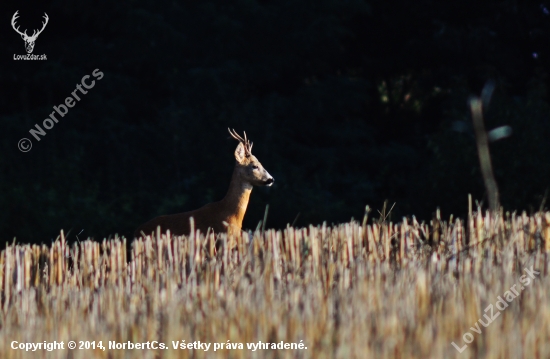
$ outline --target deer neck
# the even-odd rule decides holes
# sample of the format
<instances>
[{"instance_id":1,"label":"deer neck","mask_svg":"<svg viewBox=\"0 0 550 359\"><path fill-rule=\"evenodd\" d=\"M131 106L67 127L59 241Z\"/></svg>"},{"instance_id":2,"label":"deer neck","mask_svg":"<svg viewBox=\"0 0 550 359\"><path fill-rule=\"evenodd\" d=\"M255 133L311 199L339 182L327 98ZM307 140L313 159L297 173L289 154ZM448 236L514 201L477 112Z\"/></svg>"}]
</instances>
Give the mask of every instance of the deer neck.
<instances>
[{"instance_id":1,"label":"deer neck","mask_svg":"<svg viewBox=\"0 0 550 359\"><path fill-rule=\"evenodd\" d=\"M221 202L222 202L226 210L230 213L229 217L237 223L231 223L242 227L242 222L246 211L250 196L253 186L247 181L243 180L239 173L238 168L235 168L228 191L226 195Z\"/></svg>"}]
</instances>

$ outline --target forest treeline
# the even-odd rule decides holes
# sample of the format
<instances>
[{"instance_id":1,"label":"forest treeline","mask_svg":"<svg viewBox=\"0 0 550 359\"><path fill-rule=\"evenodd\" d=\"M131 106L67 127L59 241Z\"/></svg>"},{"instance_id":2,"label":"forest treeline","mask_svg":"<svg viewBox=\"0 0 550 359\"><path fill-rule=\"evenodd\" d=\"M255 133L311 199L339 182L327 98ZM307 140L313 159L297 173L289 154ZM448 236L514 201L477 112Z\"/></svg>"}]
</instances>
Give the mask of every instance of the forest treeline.
<instances>
[{"instance_id":1,"label":"forest treeline","mask_svg":"<svg viewBox=\"0 0 550 359\"><path fill-rule=\"evenodd\" d=\"M508 210L535 210L545 207L550 175L550 98L549 94L550 42L550 3L506 1L364 1L360 0L270 1L135 1L125 2L44 2L42 6L10 5L2 9L5 34L0 52L0 122L2 129L0 160L0 232L2 241L49 242L64 228L70 240L119 234L129 236L138 225L155 216L193 209L223 197L230 180L236 142L228 137L227 127L246 132L254 144L253 152L276 180L274 187L254 189L244 227L255 228L269 203L268 227L338 222L362 217L366 205L379 210L387 199L395 219L408 214L427 221L438 206L444 214L464 215L468 196L487 202L478 165L467 99L491 79L497 87L485 114L487 128L511 125L513 136L490 144L503 207ZM104 75L38 142L28 131L44 121L74 91L76 85L98 68ZM47 54L47 61L14 61L14 54L25 54L24 41L7 25L17 9L21 29L38 28L46 11L50 21L35 43L34 54ZM33 148L25 154L16 147L21 138L30 138Z\"/></svg>"}]
</instances>

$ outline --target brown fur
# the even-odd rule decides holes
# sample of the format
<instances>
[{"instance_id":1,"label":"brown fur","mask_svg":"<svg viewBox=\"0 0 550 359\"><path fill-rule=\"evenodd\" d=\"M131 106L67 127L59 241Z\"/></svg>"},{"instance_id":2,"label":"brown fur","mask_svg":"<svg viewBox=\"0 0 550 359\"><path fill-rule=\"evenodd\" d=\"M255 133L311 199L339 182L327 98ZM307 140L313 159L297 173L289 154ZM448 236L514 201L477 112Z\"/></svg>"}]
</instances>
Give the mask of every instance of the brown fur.
<instances>
[{"instance_id":1,"label":"brown fur","mask_svg":"<svg viewBox=\"0 0 550 359\"><path fill-rule=\"evenodd\" d=\"M153 219L140 226L134 233L134 237L139 238L144 234L148 235L155 231L159 225L163 233L169 230L172 235L189 235L191 230L190 225L190 218L193 217L195 229L199 229L202 233L206 233L209 228L217 233L223 232L236 233L241 230L243 220L253 186L259 186L264 185L271 186L274 180L263 167L256 157L251 154L252 145L246 138L246 133L244 139L232 132L232 136L240 141L235 151L236 162L232 177L227 194L222 200L208 204L198 209L177 214L160 216Z\"/></svg>"}]
</instances>

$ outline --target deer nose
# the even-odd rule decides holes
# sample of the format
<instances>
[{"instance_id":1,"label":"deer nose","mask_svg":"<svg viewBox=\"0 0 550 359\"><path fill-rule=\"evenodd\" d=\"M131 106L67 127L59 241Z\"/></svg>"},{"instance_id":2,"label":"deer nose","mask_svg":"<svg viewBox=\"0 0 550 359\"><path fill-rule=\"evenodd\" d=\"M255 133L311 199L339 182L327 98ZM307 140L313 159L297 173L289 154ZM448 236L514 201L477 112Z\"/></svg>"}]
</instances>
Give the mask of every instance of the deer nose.
<instances>
[{"instance_id":1,"label":"deer nose","mask_svg":"<svg viewBox=\"0 0 550 359\"><path fill-rule=\"evenodd\" d=\"M270 177L269 179L265 181L265 185L270 186L274 183L274 178Z\"/></svg>"}]
</instances>

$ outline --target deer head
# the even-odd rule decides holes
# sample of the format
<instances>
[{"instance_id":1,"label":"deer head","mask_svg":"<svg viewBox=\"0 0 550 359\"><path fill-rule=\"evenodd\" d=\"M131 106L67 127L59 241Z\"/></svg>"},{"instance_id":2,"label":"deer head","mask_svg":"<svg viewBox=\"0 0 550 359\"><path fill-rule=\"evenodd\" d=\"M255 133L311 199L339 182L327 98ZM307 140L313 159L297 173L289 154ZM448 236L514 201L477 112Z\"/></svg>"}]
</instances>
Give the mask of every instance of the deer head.
<instances>
[{"instance_id":1,"label":"deer head","mask_svg":"<svg viewBox=\"0 0 550 359\"><path fill-rule=\"evenodd\" d=\"M236 169L239 173L240 177L244 180L244 182L253 186L271 186L274 182L273 178L263 167L259 161L251 152L253 144L247 139L246 132L244 132L244 138L237 134L234 130L228 129L231 136L240 142L235 151L235 156L237 164Z\"/></svg>"},{"instance_id":2,"label":"deer head","mask_svg":"<svg viewBox=\"0 0 550 359\"><path fill-rule=\"evenodd\" d=\"M16 28L15 22L18 17L18 9L14 15L13 15L11 23L13 28L17 33L21 35L22 38L25 42L25 47L28 54L32 53L34 48L35 42L39 34L43 31L46 26L48 22L49 18L45 12L44 16L45 20L42 24L42 29L38 30L33 30L33 35L29 37L26 33L26 29L24 32L19 31L19 27Z\"/></svg>"}]
</instances>

